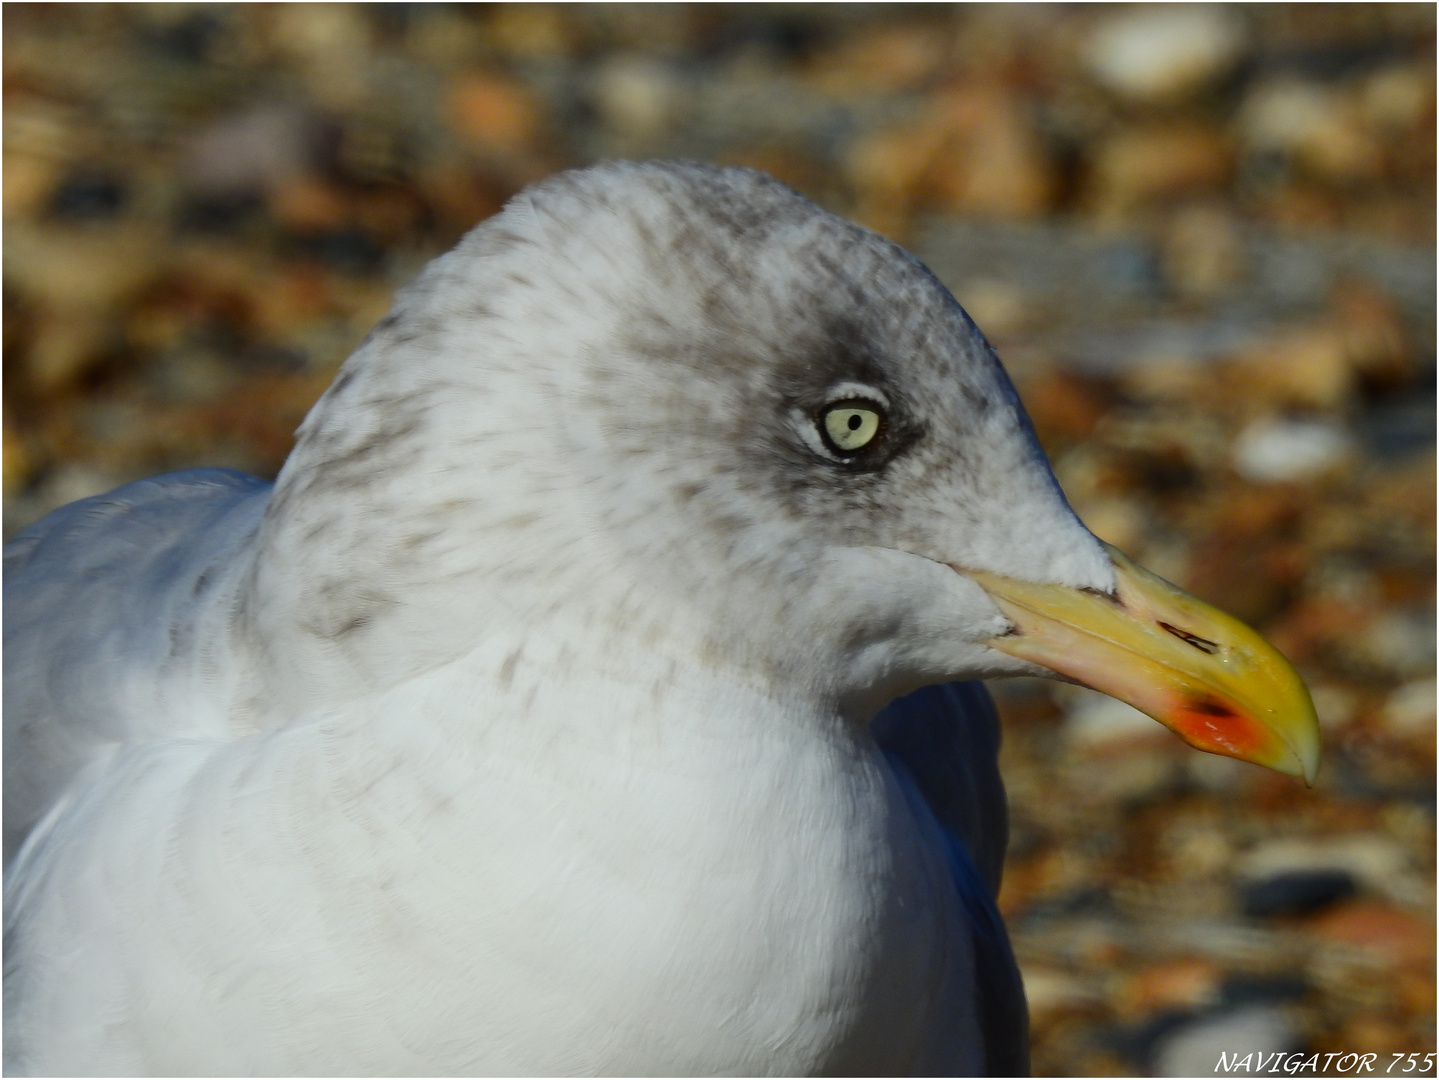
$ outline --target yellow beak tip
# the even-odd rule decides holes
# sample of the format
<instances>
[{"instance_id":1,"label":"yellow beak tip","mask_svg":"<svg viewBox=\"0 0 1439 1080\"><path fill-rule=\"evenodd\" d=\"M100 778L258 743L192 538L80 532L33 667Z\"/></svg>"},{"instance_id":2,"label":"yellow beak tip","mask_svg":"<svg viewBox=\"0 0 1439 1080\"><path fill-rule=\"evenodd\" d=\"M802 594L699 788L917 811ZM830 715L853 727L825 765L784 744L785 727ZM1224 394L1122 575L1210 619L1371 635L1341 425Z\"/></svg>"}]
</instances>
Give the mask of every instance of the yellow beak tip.
<instances>
[{"instance_id":1,"label":"yellow beak tip","mask_svg":"<svg viewBox=\"0 0 1439 1080\"><path fill-rule=\"evenodd\" d=\"M1130 562L1123 554L1109 547L1118 586L1113 594L1100 595L1069 587L1026 582L971 570L969 574L987 592L1012 625L1012 632L989 643L993 648L1125 701L1169 727L1193 747L1261 765L1313 783L1319 768L1320 735L1311 697L1291 665L1253 630Z\"/></svg>"}]
</instances>

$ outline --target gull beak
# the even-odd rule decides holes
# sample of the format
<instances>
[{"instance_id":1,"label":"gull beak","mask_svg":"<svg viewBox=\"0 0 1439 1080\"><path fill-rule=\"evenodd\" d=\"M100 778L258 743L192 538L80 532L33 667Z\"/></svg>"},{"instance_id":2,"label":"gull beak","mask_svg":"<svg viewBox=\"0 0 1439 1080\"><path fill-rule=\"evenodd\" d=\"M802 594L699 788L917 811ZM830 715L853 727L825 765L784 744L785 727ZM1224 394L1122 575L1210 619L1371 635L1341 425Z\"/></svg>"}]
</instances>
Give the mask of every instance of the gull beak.
<instances>
[{"instance_id":1,"label":"gull beak","mask_svg":"<svg viewBox=\"0 0 1439 1080\"><path fill-rule=\"evenodd\" d=\"M987 642L994 649L1031 662L1129 704L1160 722L1197 749L1254 763L1313 782L1319 764L1320 744L1316 714L1308 690L1283 656L1250 628L1136 565L1115 548L1105 545L1117 574L1114 594L1023 581L984 572L962 571L986 591L1013 625L1010 632Z\"/></svg>"}]
</instances>

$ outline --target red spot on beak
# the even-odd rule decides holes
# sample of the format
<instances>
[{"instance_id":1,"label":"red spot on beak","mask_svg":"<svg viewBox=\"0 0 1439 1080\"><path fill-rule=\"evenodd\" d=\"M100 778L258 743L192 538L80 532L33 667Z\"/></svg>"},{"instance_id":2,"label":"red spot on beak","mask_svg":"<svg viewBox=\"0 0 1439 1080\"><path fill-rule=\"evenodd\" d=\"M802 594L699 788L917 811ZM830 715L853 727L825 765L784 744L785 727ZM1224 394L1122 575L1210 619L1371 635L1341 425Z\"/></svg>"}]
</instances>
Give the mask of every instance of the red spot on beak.
<instances>
[{"instance_id":1,"label":"red spot on beak","mask_svg":"<svg viewBox=\"0 0 1439 1080\"><path fill-rule=\"evenodd\" d=\"M1175 711L1174 730L1192 745L1200 749L1249 760L1257 753L1262 753L1273 737L1259 724L1233 706L1215 697L1205 695L1185 696Z\"/></svg>"}]
</instances>

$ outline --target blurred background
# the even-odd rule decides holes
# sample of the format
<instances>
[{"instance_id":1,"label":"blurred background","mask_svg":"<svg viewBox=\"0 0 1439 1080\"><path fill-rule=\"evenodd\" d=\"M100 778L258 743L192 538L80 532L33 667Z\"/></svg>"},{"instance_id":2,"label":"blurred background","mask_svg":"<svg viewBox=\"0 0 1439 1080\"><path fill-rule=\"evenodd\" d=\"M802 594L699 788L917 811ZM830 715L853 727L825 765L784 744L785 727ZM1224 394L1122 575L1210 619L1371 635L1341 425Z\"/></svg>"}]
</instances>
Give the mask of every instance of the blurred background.
<instances>
[{"instance_id":1,"label":"blurred background","mask_svg":"<svg viewBox=\"0 0 1439 1080\"><path fill-rule=\"evenodd\" d=\"M1314 691L1327 741L1316 788L1187 748L1150 721L1096 694L1034 680L1000 684L1014 840L1002 898L1032 1003L1035 1071L1059 1076L1211 1073L1222 1050L1379 1054L1370 1074L1432 1074L1435 1043L1435 9L1431 4L1230 5L87 5L10 3L4 6L4 523L7 537L54 506L160 470L218 464L273 477L302 416L402 283L530 180L603 157L684 158L755 166L916 251L955 292L1004 357L1072 503L1094 530L1153 569L1261 628L1297 665Z\"/></svg>"}]
</instances>

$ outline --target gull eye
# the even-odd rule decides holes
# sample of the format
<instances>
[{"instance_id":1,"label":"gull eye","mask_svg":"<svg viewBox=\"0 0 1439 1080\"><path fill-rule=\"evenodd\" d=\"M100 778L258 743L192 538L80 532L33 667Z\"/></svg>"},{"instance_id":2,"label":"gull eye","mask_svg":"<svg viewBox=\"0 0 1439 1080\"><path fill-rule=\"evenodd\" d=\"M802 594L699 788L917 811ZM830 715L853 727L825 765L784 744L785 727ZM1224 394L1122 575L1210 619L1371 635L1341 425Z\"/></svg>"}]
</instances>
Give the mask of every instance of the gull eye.
<instances>
[{"instance_id":1,"label":"gull eye","mask_svg":"<svg viewBox=\"0 0 1439 1080\"><path fill-rule=\"evenodd\" d=\"M832 404L822 409L818 425L822 438L829 449L842 457L855 455L875 442L882 435L885 419L881 406L873 402L861 400L848 400Z\"/></svg>"}]
</instances>

